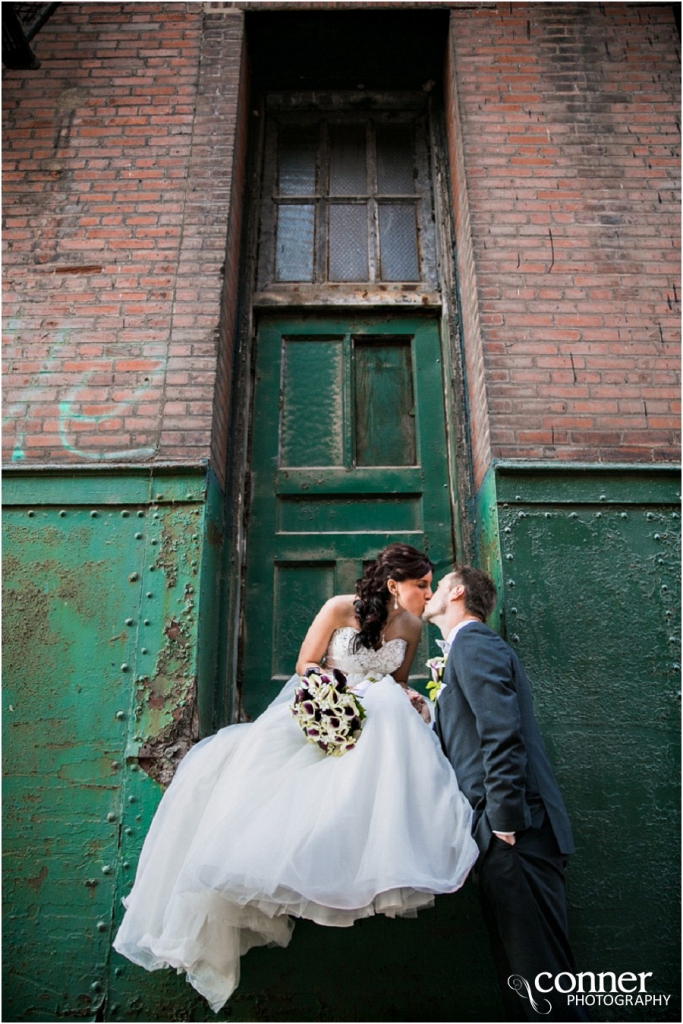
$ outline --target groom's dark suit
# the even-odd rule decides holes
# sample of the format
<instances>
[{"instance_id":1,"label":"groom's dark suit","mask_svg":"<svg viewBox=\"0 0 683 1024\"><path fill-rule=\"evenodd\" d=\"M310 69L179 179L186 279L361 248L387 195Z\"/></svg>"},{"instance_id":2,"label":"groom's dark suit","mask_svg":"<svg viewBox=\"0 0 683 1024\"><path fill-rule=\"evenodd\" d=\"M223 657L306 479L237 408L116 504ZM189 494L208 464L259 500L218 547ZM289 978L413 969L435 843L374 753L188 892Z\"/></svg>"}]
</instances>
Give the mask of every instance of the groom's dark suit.
<instances>
[{"instance_id":1,"label":"groom's dark suit","mask_svg":"<svg viewBox=\"0 0 683 1024\"><path fill-rule=\"evenodd\" d=\"M481 852L478 864L482 900L508 1020L539 1020L538 1012L507 985L510 975L520 975L533 987L535 977L544 970L553 977L564 971L575 972L568 940L564 872L567 857L574 849L569 819L534 717L529 681L514 651L483 622L469 622L457 632L443 672L446 685L436 705L435 730L454 769L460 787L474 809L473 834ZM584 1013L568 1005L555 991L547 994L554 1007L552 1013L542 1015L545 1020L586 1020ZM492 833L515 832L516 844L512 846Z\"/></svg>"}]
</instances>

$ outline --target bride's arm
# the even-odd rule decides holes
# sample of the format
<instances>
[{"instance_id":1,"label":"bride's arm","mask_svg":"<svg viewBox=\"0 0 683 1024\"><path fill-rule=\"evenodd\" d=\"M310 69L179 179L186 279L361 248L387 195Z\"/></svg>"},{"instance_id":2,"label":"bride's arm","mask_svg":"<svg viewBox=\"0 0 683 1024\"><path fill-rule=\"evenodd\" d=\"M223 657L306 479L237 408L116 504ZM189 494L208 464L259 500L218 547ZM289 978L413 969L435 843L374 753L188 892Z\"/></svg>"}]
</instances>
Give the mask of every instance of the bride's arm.
<instances>
[{"instance_id":1,"label":"bride's arm","mask_svg":"<svg viewBox=\"0 0 683 1024\"><path fill-rule=\"evenodd\" d=\"M405 688L408 681L410 669L415 656L421 635L422 625L421 621L414 616L406 616L406 620L401 627L401 637L407 641L407 647L403 662L392 674L393 678Z\"/></svg>"},{"instance_id":2,"label":"bride's arm","mask_svg":"<svg viewBox=\"0 0 683 1024\"><path fill-rule=\"evenodd\" d=\"M401 685L412 705L428 725L431 721L431 713L423 696L408 686L409 671L418 647L422 626L421 622L413 617L413 621L405 631L405 638L408 642L405 656L401 665L393 674L394 679Z\"/></svg>"},{"instance_id":3,"label":"bride's arm","mask_svg":"<svg viewBox=\"0 0 683 1024\"><path fill-rule=\"evenodd\" d=\"M316 616L311 625L302 644L296 665L296 671L300 676L310 667L320 670L320 664L327 650L331 636L335 629L349 625L353 617L353 596L343 595L329 599L323 606Z\"/></svg>"}]
</instances>

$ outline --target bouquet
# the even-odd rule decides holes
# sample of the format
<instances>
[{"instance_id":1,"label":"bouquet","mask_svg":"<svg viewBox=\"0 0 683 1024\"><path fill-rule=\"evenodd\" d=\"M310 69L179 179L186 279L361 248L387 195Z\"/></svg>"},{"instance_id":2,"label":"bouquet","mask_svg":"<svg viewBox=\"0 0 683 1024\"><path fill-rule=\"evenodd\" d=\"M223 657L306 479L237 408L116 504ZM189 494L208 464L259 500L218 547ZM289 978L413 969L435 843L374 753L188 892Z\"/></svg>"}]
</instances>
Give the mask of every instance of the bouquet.
<instances>
[{"instance_id":1,"label":"bouquet","mask_svg":"<svg viewBox=\"0 0 683 1024\"><path fill-rule=\"evenodd\" d=\"M308 669L301 679L301 684L296 690L290 710L310 743L314 743L329 756L341 756L353 748L360 736L365 710L355 695L346 689L346 677L338 670L334 669L331 674L319 673L314 669Z\"/></svg>"},{"instance_id":2,"label":"bouquet","mask_svg":"<svg viewBox=\"0 0 683 1024\"><path fill-rule=\"evenodd\" d=\"M431 681L427 683L428 698L435 703L442 689L445 685L443 682L443 677L446 659L442 656L438 656L428 660L425 665L430 669L431 677Z\"/></svg>"}]
</instances>

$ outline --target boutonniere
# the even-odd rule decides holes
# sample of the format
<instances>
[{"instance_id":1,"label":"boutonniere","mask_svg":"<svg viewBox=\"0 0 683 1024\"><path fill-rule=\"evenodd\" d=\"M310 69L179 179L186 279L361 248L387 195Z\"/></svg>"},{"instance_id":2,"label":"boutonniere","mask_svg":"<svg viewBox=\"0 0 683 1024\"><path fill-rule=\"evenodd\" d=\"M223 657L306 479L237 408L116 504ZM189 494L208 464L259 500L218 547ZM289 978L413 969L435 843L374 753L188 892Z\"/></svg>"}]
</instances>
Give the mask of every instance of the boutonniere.
<instances>
[{"instance_id":1,"label":"boutonniere","mask_svg":"<svg viewBox=\"0 0 683 1024\"><path fill-rule=\"evenodd\" d=\"M443 677L446 660L443 656L438 656L427 660L426 665L430 671L431 677L431 681L427 683L427 689L429 700L435 703L441 691L446 686L443 682Z\"/></svg>"}]
</instances>

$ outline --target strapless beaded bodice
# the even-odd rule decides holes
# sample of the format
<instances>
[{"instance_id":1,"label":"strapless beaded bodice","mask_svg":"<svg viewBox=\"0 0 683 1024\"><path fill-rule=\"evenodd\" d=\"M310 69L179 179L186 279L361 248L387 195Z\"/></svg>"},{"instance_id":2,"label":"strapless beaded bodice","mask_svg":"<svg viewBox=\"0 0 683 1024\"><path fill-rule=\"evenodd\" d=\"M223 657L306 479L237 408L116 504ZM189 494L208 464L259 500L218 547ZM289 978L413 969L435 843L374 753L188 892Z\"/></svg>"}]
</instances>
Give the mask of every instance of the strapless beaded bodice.
<instances>
[{"instance_id":1,"label":"strapless beaded bodice","mask_svg":"<svg viewBox=\"0 0 683 1024\"><path fill-rule=\"evenodd\" d=\"M352 641L358 631L351 627L342 627L335 630L331 637L325 657L325 666L338 668L348 676L363 679L369 676L380 678L397 670L403 662L408 642L400 637L384 642L378 650L361 647L356 653L352 648Z\"/></svg>"}]
</instances>

